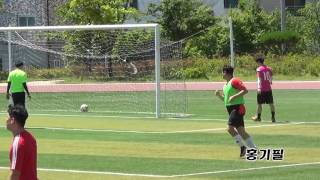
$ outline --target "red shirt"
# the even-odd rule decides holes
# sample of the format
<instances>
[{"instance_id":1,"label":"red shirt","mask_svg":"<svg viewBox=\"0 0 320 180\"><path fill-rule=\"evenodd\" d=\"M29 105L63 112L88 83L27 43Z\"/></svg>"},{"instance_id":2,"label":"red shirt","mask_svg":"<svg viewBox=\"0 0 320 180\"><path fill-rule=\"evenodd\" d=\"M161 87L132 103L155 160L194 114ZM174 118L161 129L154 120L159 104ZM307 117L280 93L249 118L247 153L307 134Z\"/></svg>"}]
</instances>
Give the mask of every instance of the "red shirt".
<instances>
[{"instance_id":1,"label":"red shirt","mask_svg":"<svg viewBox=\"0 0 320 180\"><path fill-rule=\"evenodd\" d=\"M247 89L244 85L242 81L238 78L233 78L232 77L231 82L232 87L241 91L242 90L247 90ZM240 104L239 108L239 112L241 115L245 115L246 111L246 109L244 105L245 104Z\"/></svg>"},{"instance_id":2,"label":"red shirt","mask_svg":"<svg viewBox=\"0 0 320 180\"><path fill-rule=\"evenodd\" d=\"M35 138L27 131L24 131L14 137L12 143L10 147L10 164L11 162L10 169L12 170L16 170L20 172L20 180L37 180L37 146Z\"/></svg>"},{"instance_id":3,"label":"red shirt","mask_svg":"<svg viewBox=\"0 0 320 180\"><path fill-rule=\"evenodd\" d=\"M242 90L246 90L246 88L243 83L239 78L234 78L236 77L232 78L231 81L230 79L232 87L235 87L233 88L237 89L241 91Z\"/></svg>"}]
</instances>

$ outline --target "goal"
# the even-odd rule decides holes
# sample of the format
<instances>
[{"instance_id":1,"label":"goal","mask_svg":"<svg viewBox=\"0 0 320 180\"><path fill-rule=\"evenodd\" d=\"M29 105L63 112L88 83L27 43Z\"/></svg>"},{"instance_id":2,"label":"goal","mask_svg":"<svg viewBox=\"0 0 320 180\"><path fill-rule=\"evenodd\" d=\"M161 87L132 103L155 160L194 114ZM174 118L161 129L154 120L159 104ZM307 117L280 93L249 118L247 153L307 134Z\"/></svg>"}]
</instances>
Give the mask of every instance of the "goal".
<instances>
[{"instance_id":1,"label":"goal","mask_svg":"<svg viewBox=\"0 0 320 180\"><path fill-rule=\"evenodd\" d=\"M132 114L145 116L152 114L156 117L173 116L185 114L187 106L186 86L181 73L183 69L182 50L183 46L181 42L172 42L160 39L160 29L158 24L125 24L121 25L90 25L68 26L43 26L21 27L0 27L0 37L1 65L2 71L7 72L13 70L15 60L24 62L28 77L28 85L33 97L27 104L28 109L33 112L60 113L77 113L81 104L88 104L91 113L123 114L128 115Z\"/></svg>"}]
</instances>

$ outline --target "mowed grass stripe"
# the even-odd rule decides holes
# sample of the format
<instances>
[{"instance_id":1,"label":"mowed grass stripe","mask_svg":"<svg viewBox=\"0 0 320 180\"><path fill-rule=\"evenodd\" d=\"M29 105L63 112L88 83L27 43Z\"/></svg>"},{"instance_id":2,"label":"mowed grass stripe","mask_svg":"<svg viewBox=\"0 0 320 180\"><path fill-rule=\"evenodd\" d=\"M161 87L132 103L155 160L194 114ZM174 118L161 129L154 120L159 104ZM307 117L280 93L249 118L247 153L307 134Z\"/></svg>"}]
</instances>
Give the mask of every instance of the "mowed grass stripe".
<instances>
[{"instance_id":1,"label":"mowed grass stripe","mask_svg":"<svg viewBox=\"0 0 320 180\"><path fill-rule=\"evenodd\" d=\"M93 132L83 132L61 131L33 130L32 129L33 134L39 139L66 140L96 141L106 142L108 141L125 142L148 143L169 144L179 144L202 145L213 145L220 144L220 145L233 143L233 139L226 133L222 132L218 133L197 133L175 134L145 134L125 133ZM255 142L259 145L281 146L292 147L320 147L319 136L285 135L276 135L254 134L253 137ZM6 132L0 132L0 137L6 137L11 140L10 134Z\"/></svg>"},{"instance_id":2,"label":"mowed grass stripe","mask_svg":"<svg viewBox=\"0 0 320 180\"><path fill-rule=\"evenodd\" d=\"M279 121L287 121L287 120L295 122L303 120L306 121L319 121L319 115L318 110L320 94L320 90L274 90L273 92L275 105L276 109L276 116ZM216 115L221 115L221 112L225 112L223 104L219 99L215 97L213 91L188 91L188 114L195 114L199 117L206 117L204 118L213 117ZM245 96L245 100L247 112L247 118L256 113L256 91L249 91L249 93ZM270 111L268 105L263 105L262 120L270 122Z\"/></svg>"},{"instance_id":3,"label":"mowed grass stripe","mask_svg":"<svg viewBox=\"0 0 320 180\"><path fill-rule=\"evenodd\" d=\"M228 144L233 143L233 139L225 132L221 131L210 133L187 133L165 134L155 134L125 133L103 132L72 131L65 130L56 130L32 129L31 132L39 139L69 140L96 141L112 141L125 142L148 143L171 144L211 145L220 144ZM288 131L288 127L267 127L259 130L253 130L257 132L251 134L258 145L282 146L291 147L298 147L302 146L307 147L320 147L319 135L313 126L304 126L306 128L301 128L299 124L298 128L292 126L292 132L296 132L296 129L300 129L301 134L296 135L290 134L282 134L276 133L275 135L271 132L281 132L283 128ZM0 137L6 137L11 140L11 134L6 131L0 131ZM304 137L302 129L309 134ZM307 127L313 129L309 131ZM314 134L311 134L312 130Z\"/></svg>"},{"instance_id":4,"label":"mowed grass stripe","mask_svg":"<svg viewBox=\"0 0 320 180\"><path fill-rule=\"evenodd\" d=\"M319 103L318 100L320 96L320 90L275 90L273 91L276 108L276 116L279 121L283 121L287 120L296 122L304 119L306 121L318 121L318 107ZM53 110L57 109L64 110L68 110L72 107L75 111L78 111L80 104L89 101L93 103L86 103L93 109L104 111L109 111L113 110L120 111L132 111L134 112L143 111L144 107L143 103L137 103L133 105L130 103L120 104L118 100L112 101L107 98L109 94L97 93L95 97L89 94L91 93L66 93L65 99L69 101L64 105L61 100L60 94L53 95L34 97L33 101L39 101L39 106ZM221 101L215 97L213 91L187 91L188 102L187 107L188 107L187 114L194 114L194 118L200 118L202 117L216 119L214 118L223 119L226 117L226 111ZM247 118L256 113L256 91L251 91L246 96ZM268 106L264 106L264 110L262 116L265 121L270 121L270 114ZM125 102L140 101L141 99L134 99L128 93ZM53 115L60 114L71 114L84 115L84 113L56 112L52 112ZM31 108L30 113L32 118L32 113L41 108L29 107ZM128 114L119 114L119 116L128 116ZM130 115L133 116L142 116L142 114ZM171 106L179 106L176 104L169 104ZM150 105L151 104L146 104L148 110ZM154 108L151 108L150 112L154 111ZM141 98L146 98L143 94ZM92 118L85 117L89 120ZM73 98L68 97L72 95ZM101 99L105 99L102 102ZM106 116L109 113L105 113ZM107 102L113 102L111 103L106 103Z\"/></svg>"},{"instance_id":5,"label":"mowed grass stripe","mask_svg":"<svg viewBox=\"0 0 320 180\"><path fill-rule=\"evenodd\" d=\"M214 133L215 135L212 133L199 133L185 134L181 133L177 134L147 134L125 133L99 132L82 132L66 131L34 130L30 131L39 139L65 140L71 140L94 141L104 141L133 142L153 143L170 144L214 144L224 144L224 142L228 142L231 138L225 133ZM6 137L10 138L10 134L6 132L0 132L0 137Z\"/></svg>"},{"instance_id":6,"label":"mowed grass stripe","mask_svg":"<svg viewBox=\"0 0 320 180\"><path fill-rule=\"evenodd\" d=\"M143 157L175 158L187 158L232 160L238 158L239 151L239 147L235 145L233 141L229 140L224 142L220 142L220 144L186 144L170 143L166 144L162 143L142 142L135 142L129 141L125 142L113 141L102 141L76 140L38 139L38 152L40 153L80 155L109 155L120 156ZM295 158L300 160L298 162L305 160L313 160L320 151L318 142L312 146L302 146L295 144L291 145L287 143L269 143L256 141L260 149L269 148L273 148L275 149L284 148L286 158L284 159L295 162ZM1 138L1 142L7 142L2 144L0 150L4 151L8 150L10 138L5 139ZM306 141L303 141L298 143L300 144ZM303 154L303 156L299 155Z\"/></svg>"},{"instance_id":7,"label":"mowed grass stripe","mask_svg":"<svg viewBox=\"0 0 320 180\"><path fill-rule=\"evenodd\" d=\"M316 165L297 166L289 167L278 168L278 167L267 169L256 170L248 171L242 171L226 173L213 174L209 175L202 176L198 176L199 180L208 180L212 178L212 179L223 180L275 180L273 179L282 180L319 180L319 171L320 165L318 164L314 164ZM197 179L192 179L194 180L198 179L196 178L198 177L194 177Z\"/></svg>"},{"instance_id":8,"label":"mowed grass stripe","mask_svg":"<svg viewBox=\"0 0 320 180\"><path fill-rule=\"evenodd\" d=\"M318 180L318 171L319 165L315 164L309 164L311 165L291 166L287 167L269 166L271 168L265 169L254 169L246 171L243 169L231 169L235 171L228 172L228 170L218 171L212 171L211 170L212 174L203 175L189 176L183 177L184 180L216 180L227 179L254 180L258 179L269 180L273 180L276 173L277 175L277 179L283 179L298 180L303 179L314 180ZM48 169L42 169L38 172L38 176L40 179L53 180L59 179L78 180L85 180L89 179L94 180L115 180L113 179L122 180L144 180L155 179L155 178L149 177L134 176L134 174L131 176L124 174L122 176L120 172L118 175L102 174L97 174L84 171L82 173L66 171L62 170L58 172L54 170ZM5 169L0 169L1 177L8 177L9 171ZM177 177L175 178L169 178L173 180L180 179L182 177ZM157 179L168 179L166 178L156 178Z\"/></svg>"},{"instance_id":9,"label":"mowed grass stripe","mask_svg":"<svg viewBox=\"0 0 320 180\"><path fill-rule=\"evenodd\" d=\"M180 158L154 158L132 157L99 156L80 155L60 154L43 154L39 153L38 167L42 168L59 169L85 170L90 171L103 171L129 173L141 173L150 174L169 175L200 172L211 171L217 171L229 169L235 169L274 165L287 164L286 162L259 161L252 163L239 159L237 161L233 160L224 160L202 159L194 160L196 159ZM0 157L5 158L3 152L0 152ZM2 162L0 166L3 166Z\"/></svg>"},{"instance_id":10,"label":"mowed grass stripe","mask_svg":"<svg viewBox=\"0 0 320 180\"><path fill-rule=\"evenodd\" d=\"M32 116L32 113L26 123L27 127L50 127L73 128L100 129L126 130L145 131L166 131L196 129L206 129L210 127L215 127L213 128L222 127L226 127L227 120L217 121L192 121L175 119L130 119L112 118L74 117L61 117L39 116ZM3 114L0 117L0 118L4 119L8 116ZM1 126L5 126L5 120L0 123Z\"/></svg>"},{"instance_id":11,"label":"mowed grass stripe","mask_svg":"<svg viewBox=\"0 0 320 180\"><path fill-rule=\"evenodd\" d=\"M38 141L39 153L39 167L63 169L75 169L137 173L158 174L165 175L214 171L219 170L240 169L299 163L320 161L319 128L319 124L302 124L297 125L251 128L247 129L258 146L264 148L285 148L285 160L280 162L265 161L253 162L247 162L238 158L239 148L225 130L214 132L171 134L148 134L92 132L38 130L32 129ZM227 119L225 108L221 102L209 92L189 92L193 94L188 105L190 114L197 114L189 118L193 121L164 119L133 119L119 118L59 117L33 116L31 111L27 124L31 127L58 127L96 129L131 130L142 131L167 131L197 129L226 128L226 121L215 121L214 118ZM319 121L318 110L320 91L274 91L277 113L277 120L281 121L288 120L292 122L303 121ZM284 168L278 168L263 170L256 170L249 172L244 171L211 175L207 175L185 178L194 180L199 179L264 179L268 180L279 179L287 179L294 180L319 178L319 165ZM72 176L68 173L48 173L40 172L40 179L70 179L74 178L78 180L97 179L122 179L118 176L102 176L76 175ZM8 153L9 145L12 139L12 135L4 129L0 129L0 166L8 166ZM247 113L246 118L255 113L256 107L256 92L251 91L246 98ZM255 123L251 121L246 121L246 126L270 124L270 115L268 107L264 105L263 116L263 123ZM211 121L192 120L192 119L204 117ZM7 179L1 173L0 179ZM42 103L52 103L49 99ZM7 115L1 115L2 119L6 119ZM129 179L143 179L130 177ZM0 125L5 125L3 120Z\"/></svg>"}]
</instances>

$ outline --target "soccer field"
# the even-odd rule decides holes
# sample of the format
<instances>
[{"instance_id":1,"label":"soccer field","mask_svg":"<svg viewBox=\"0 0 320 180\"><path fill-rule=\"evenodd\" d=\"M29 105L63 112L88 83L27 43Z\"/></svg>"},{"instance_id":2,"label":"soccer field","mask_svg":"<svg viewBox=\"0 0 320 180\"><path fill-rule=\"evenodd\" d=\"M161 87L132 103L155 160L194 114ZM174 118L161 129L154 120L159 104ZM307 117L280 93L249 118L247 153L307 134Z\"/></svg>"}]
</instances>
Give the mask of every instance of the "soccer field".
<instances>
[{"instance_id":1,"label":"soccer field","mask_svg":"<svg viewBox=\"0 0 320 180\"><path fill-rule=\"evenodd\" d=\"M248 131L260 149L284 149L284 157L282 161L265 160L249 161L239 158L239 148L234 141L226 131L227 114L222 102L214 96L212 91L188 91L188 113L193 115L186 118L168 118L156 119L152 117L124 116L112 116L101 113L79 113L55 112L43 114L36 112L31 112L27 125L38 140L38 173L39 179L52 180L61 179L71 180L138 179L188 179L192 180L219 179L286 179L290 180L311 179L319 179L320 159L320 133L319 108L320 90L275 90L274 94L278 123L271 123L268 106L264 106L261 123L252 122L249 117L254 114L256 108L255 91L250 91L246 97L247 114L245 123ZM12 136L5 128L6 113L1 113L2 119L0 133L0 179L6 179L8 175L8 151ZM47 99L43 105L51 104Z\"/></svg>"}]
</instances>

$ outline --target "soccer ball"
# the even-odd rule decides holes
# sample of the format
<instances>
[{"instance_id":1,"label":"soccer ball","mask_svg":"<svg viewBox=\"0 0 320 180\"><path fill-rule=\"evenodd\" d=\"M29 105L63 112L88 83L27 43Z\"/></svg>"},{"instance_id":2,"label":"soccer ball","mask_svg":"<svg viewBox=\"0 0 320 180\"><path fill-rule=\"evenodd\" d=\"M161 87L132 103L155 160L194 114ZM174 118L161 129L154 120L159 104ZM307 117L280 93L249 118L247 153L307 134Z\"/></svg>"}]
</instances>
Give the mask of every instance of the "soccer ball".
<instances>
[{"instance_id":1,"label":"soccer ball","mask_svg":"<svg viewBox=\"0 0 320 180\"><path fill-rule=\"evenodd\" d=\"M88 105L86 104L82 104L80 107L80 112L88 112Z\"/></svg>"}]
</instances>

